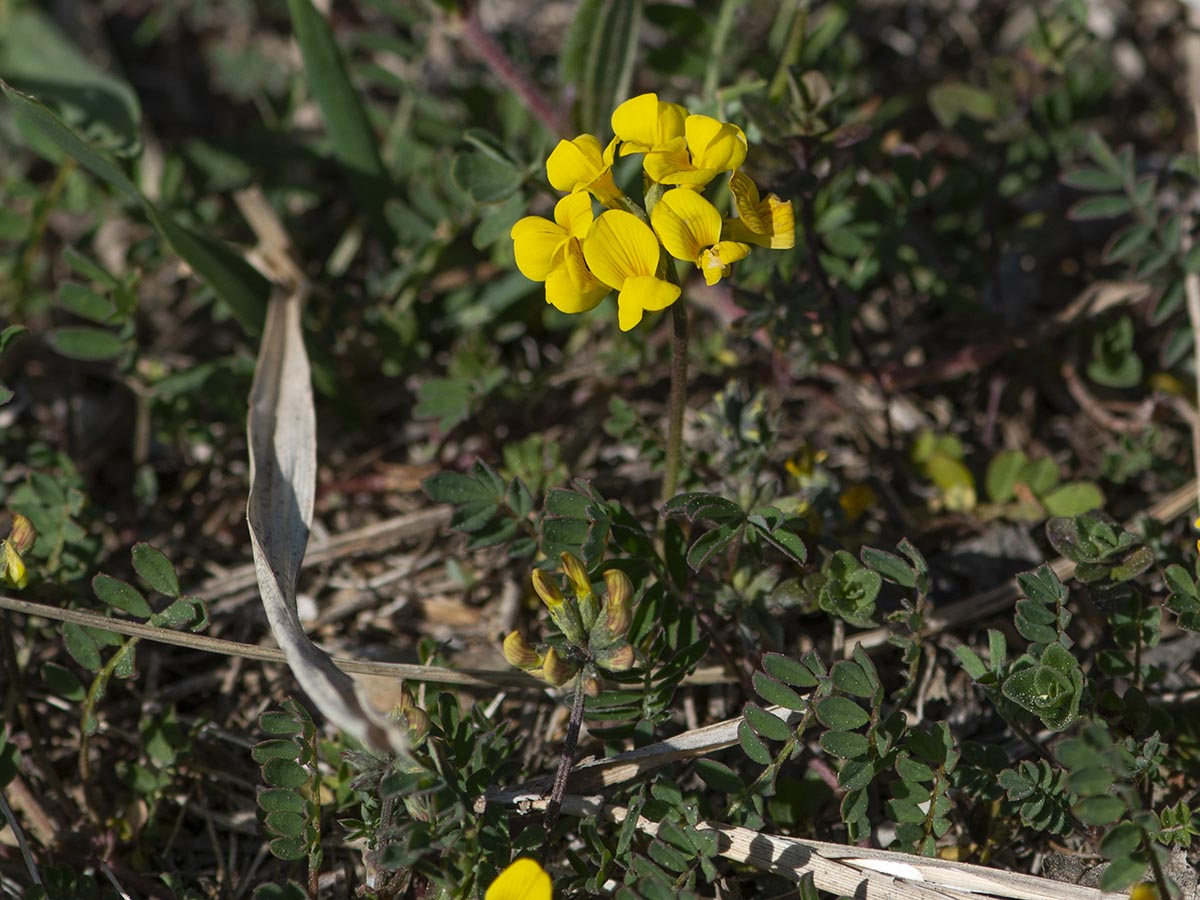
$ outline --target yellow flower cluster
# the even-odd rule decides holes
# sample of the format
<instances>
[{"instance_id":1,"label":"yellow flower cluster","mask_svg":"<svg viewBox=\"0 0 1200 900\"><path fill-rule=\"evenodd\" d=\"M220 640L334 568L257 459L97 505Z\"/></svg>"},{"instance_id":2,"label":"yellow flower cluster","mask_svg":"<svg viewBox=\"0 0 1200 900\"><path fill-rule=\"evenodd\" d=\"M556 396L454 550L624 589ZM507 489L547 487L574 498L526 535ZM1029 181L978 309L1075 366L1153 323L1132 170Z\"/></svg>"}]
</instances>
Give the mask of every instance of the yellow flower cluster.
<instances>
[{"instance_id":1,"label":"yellow flower cluster","mask_svg":"<svg viewBox=\"0 0 1200 900\"><path fill-rule=\"evenodd\" d=\"M605 146L590 133L559 142L546 161L548 179L553 187L568 194L556 203L552 220L536 216L524 217L511 228L517 266L529 279L546 283L546 301L566 314L590 311L613 290L618 292L618 324L624 332L639 324L645 312L666 309L680 297L681 288L667 278L663 250L676 259L694 264L710 286L729 273L731 264L748 256L751 243L776 250L794 247L794 216L791 203L771 194L762 199L752 180L739 170L747 155L748 143L740 127L698 114L647 93L623 102L612 114L613 139ZM647 213L619 190L611 173L616 156L643 153L643 169L654 188L647 195L657 199ZM702 193L718 174L728 172L735 217L726 219ZM604 209L597 217L593 210L593 197Z\"/></svg>"},{"instance_id":2,"label":"yellow flower cluster","mask_svg":"<svg viewBox=\"0 0 1200 900\"><path fill-rule=\"evenodd\" d=\"M532 572L532 585L568 643L562 654L552 646L535 647L518 631L511 632L503 642L503 652L508 663L555 686L561 686L584 669L586 690L597 696L601 686L595 666L615 673L627 670L635 664L635 651L624 638L632 622L633 585L625 573L614 568L603 572L605 590L602 596L596 595L584 563L568 551L561 554L562 572L566 577L569 593L565 594L556 579L540 568Z\"/></svg>"}]
</instances>

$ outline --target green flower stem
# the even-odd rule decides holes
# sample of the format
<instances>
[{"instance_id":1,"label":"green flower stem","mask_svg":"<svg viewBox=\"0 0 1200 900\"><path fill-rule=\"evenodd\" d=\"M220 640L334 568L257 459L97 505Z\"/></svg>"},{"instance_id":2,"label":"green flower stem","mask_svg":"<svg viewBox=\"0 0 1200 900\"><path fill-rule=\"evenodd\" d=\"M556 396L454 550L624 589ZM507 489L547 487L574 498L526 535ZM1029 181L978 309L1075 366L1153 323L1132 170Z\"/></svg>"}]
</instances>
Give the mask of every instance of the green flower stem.
<instances>
[{"instance_id":1,"label":"green flower stem","mask_svg":"<svg viewBox=\"0 0 1200 900\"><path fill-rule=\"evenodd\" d=\"M673 497L678 485L682 453L682 437L687 378L689 329L686 305L682 297L671 305L674 332L669 405L668 435L662 497L664 502Z\"/></svg>"}]
</instances>

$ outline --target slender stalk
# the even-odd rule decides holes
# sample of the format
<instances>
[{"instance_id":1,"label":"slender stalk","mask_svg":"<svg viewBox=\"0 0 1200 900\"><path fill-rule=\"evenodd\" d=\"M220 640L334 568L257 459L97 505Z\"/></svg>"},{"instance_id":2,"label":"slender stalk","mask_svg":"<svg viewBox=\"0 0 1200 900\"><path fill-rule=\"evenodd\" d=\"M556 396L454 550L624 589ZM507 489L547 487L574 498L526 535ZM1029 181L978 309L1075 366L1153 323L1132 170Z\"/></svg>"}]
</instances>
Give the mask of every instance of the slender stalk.
<instances>
[{"instance_id":1,"label":"slender stalk","mask_svg":"<svg viewBox=\"0 0 1200 900\"><path fill-rule=\"evenodd\" d=\"M668 437L666 455L666 467L661 498L665 501L673 497L678 485L682 454L682 436L687 378L689 330L685 300L681 298L671 305L674 332L669 405Z\"/></svg>"},{"instance_id":2,"label":"slender stalk","mask_svg":"<svg viewBox=\"0 0 1200 900\"><path fill-rule=\"evenodd\" d=\"M486 63L494 74L553 135L562 136L568 134L568 124L558 108L550 102L529 76L519 69L497 41L484 30L473 8L461 17L461 36L478 57Z\"/></svg>"},{"instance_id":3,"label":"slender stalk","mask_svg":"<svg viewBox=\"0 0 1200 900\"><path fill-rule=\"evenodd\" d=\"M2 791L0 793L0 812L7 823L19 848L24 862L33 884L39 886L43 884L39 870L19 822L9 805Z\"/></svg>"},{"instance_id":4,"label":"slender stalk","mask_svg":"<svg viewBox=\"0 0 1200 900\"><path fill-rule=\"evenodd\" d=\"M563 752L546 809L545 827L547 834L551 832L557 823L566 789L568 777L574 761L574 757L583 716L585 697L584 691L585 675L582 670L577 676L571 712L563 747Z\"/></svg>"}]
</instances>

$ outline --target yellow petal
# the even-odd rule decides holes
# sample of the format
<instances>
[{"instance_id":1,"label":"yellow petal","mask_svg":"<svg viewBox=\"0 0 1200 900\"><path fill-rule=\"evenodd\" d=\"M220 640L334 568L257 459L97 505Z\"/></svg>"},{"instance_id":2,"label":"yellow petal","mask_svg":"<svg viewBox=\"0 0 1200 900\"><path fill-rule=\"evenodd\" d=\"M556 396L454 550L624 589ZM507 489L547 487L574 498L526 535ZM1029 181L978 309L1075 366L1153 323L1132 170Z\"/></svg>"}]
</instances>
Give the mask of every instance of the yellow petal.
<instances>
[{"instance_id":1,"label":"yellow petal","mask_svg":"<svg viewBox=\"0 0 1200 900\"><path fill-rule=\"evenodd\" d=\"M729 190L733 198L738 216L750 231L761 234L766 231L758 210L760 199L757 187L750 178L740 171L734 171L731 175L729 183Z\"/></svg>"},{"instance_id":2,"label":"yellow petal","mask_svg":"<svg viewBox=\"0 0 1200 900\"><path fill-rule=\"evenodd\" d=\"M765 245L772 249L792 249L795 245L795 224L793 207L791 201L783 201L773 194L769 194L764 202L769 212L770 225L768 229L769 239Z\"/></svg>"},{"instance_id":3,"label":"yellow petal","mask_svg":"<svg viewBox=\"0 0 1200 900\"><path fill-rule=\"evenodd\" d=\"M670 179L679 173L694 171L685 139L680 137L663 144L646 155L643 161L643 166L646 173L653 181L666 184L672 183Z\"/></svg>"},{"instance_id":4,"label":"yellow petal","mask_svg":"<svg viewBox=\"0 0 1200 900\"><path fill-rule=\"evenodd\" d=\"M606 167L603 158L603 152L598 139L591 134L582 134L570 141L560 140L547 160L546 167L548 179L557 190L569 192L584 190Z\"/></svg>"},{"instance_id":5,"label":"yellow petal","mask_svg":"<svg viewBox=\"0 0 1200 900\"><path fill-rule=\"evenodd\" d=\"M603 160L606 165L611 166L615 160L617 149L620 143L620 140L615 134L603 151Z\"/></svg>"},{"instance_id":6,"label":"yellow petal","mask_svg":"<svg viewBox=\"0 0 1200 900\"><path fill-rule=\"evenodd\" d=\"M647 152L675 138L683 136L686 111L682 106L660 101L655 93L646 93L628 100L617 107L611 118L613 132L621 142L621 155L639 152Z\"/></svg>"},{"instance_id":7,"label":"yellow petal","mask_svg":"<svg viewBox=\"0 0 1200 900\"><path fill-rule=\"evenodd\" d=\"M679 298L681 290L678 286L653 276L647 275L628 278L618 296L618 323L622 331L629 331L642 320L644 311L654 311L665 309Z\"/></svg>"},{"instance_id":8,"label":"yellow petal","mask_svg":"<svg viewBox=\"0 0 1200 900\"><path fill-rule=\"evenodd\" d=\"M561 263L552 269L546 280L546 301L562 312L570 314L582 313L593 309L612 289L598 281L586 266L580 242L577 238L571 237L565 245Z\"/></svg>"},{"instance_id":9,"label":"yellow petal","mask_svg":"<svg viewBox=\"0 0 1200 900\"><path fill-rule=\"evenodd\" d=\"M583 245L583 251L588 266L598 280L620 291L629 277L652 276L657 270L659 259L659 242L651 228L634 215L622 210L607 210L595 220Z\"/></svg>"},{"instance_id":10,"label":"yellow petal","mask_svg":"<svg viewBox=\"0 0 1200 900\"><path fill-rule=\"evenodd\" d=\"M744 134L738 126L701 115L690 115L685 122L685 134L693 165L697 169L713 169L717 171L726 171L738 168L745 161L748 145Z\"/></svg>"},{"instance_id":11,"label":"yellow petal","mask_svg":"<svg viewBox=\"0 0 1200 900\"><path fill-rule=\"evenodd\" d=\"M751 179L740 172L734 172L730 179L729 186L738 214L737 225L726 232L727 236L774 249L789 249L795 246L795 225L793 208L790 201L783 201L775 194L768 194L765 199L760 199L758 190Z\"/></svg>"},{"instance_id":12,"label":"yellow petal","mask_svg":"<svg viewBox=\"0 0 1200 900\"><path fill-rule=\"evenodd\" d=\"M708 285L714 285L723 277L728 275L731 264L744 258L749 254L750 248L747 244L733 241L722 241L704 250L701 255L698 264Z\"/></svg>"},{"instance_id":13,"label":"yellow petal","mask_svg":"<svg viewBox=\"0 0 1200 900\"><path fill-rule=\"evenodd\" d=\"M512 228L510 234L513 240L517 267L529 279L535 281L544 281L549 273L555 252L567 236L566 230L561 226L542 217L531 216L520 219Z\"/></svg>"},{"instance_id":14,"label":"yellow petal","mask_svg":"<svg viewBox=\"0 0 1200 900\"><path fill-rule=\"evenodd\" d=\"M578 192L564 197L557 202L554 211L554 217L556 222L563 230L565 234L581 238L585 237L594 219L591 198L586 192Z\"/></svg>"},{"instance_id":15,"label":"yellow petal","mask_svg":"<svg viewBox=\"0 0 1200 900\"><path fill-rule=\"evenodd\" d=\"M513 862L494 880L485 893L485 900L552 900L552 886L550 877L535 860L522 858Z\"/></svg>"},{"instance_id":16,"label":"yellow petal","mask_svg":"<svg viewBox=\"0 0 1200 900\"><path fill-rule=\"evenodd\" d=\"M716 208L697 192L678 188L665 192L653 209L651 216L652 225L668 252L677 259L698 264L702 250L719 242L721 230L721 217Z\"/></svg>"},{"instance_id":17,"label":"yellow petal","mask_svg":"<svg viewBox=\"0 0 1200 900\"><path fill-rule=\"evenodd\" d=\"M11 588L22 589L28 584L28 573L20 554L10 542L0 540L0 579Z\"/></svg>"}]
</instances>

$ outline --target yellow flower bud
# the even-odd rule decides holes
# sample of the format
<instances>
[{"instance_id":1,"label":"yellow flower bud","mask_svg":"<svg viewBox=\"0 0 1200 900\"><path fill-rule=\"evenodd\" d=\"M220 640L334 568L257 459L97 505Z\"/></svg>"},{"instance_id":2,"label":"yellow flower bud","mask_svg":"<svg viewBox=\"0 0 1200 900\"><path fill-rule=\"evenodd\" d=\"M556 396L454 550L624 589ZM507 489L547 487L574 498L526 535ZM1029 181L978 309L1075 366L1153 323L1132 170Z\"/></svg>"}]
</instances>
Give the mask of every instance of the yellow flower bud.
<instances>
[{"instance_id":1,"label":"yellow flower bud","mask_svg":"<svg viewBox=\"0 0 1200 900\"><path fill-rule=\"evenodd\" d=\"M411 709L416 707L416 699L408 685L406 683L402 683L399 690L399 699L397 705L397 709L403 713Z\"/></svg>"},{"instance_id":2,"label":"yellow flower bud","mask_svg":"<svg viewBox=\"0 0 1200 900\"><path fill-rule=\"evenodd\" d=\"M594 674L589 674L585 677L584 684L584 690L587 695L591 697L596 698L600 696L603 690L604 684L602 679L598 676Z\"/></svg>"},{"instance_id":3,"label":"yellow flower bud","mask_svg":"<svg viewBox=\"0 0 1200 900\"><path fill-rule=\"evenodd\" d=\"M552 613L557 612L562 606L564 602L564 597L561 590L555 581L542 569L534 569L531 576L534 589Z\"/></svg>"},{"instance_id":4,"label":"yellow flower bud","mask_svg":"<svg viewBox=\"0 0 1200 900\"><path fill-rule=\"evenodd\" d=\"M37 536L36 530L31 521L25 516L19 513L12 513L12 525L9 542L19 554L23 554L31 548Z\"/></svg>"},{"instance_id":5,"label":"yellow flower bud","mask_svg":"<svg viewBox=\"0 0 1200 900\"><path fill-rule=\"evenodd\" d=\"M542 676L546 681L555 686L562 686L575 675L576 669L560 657L552 646L546 653L542 669Z\"/></svg>"},{"instance_id":6,"label":"yellow flower bud","mask_svg":"<svg viewBox=\"0 0 1200 900\"><path fill-rule=\"evenodd\" d=\"M623 636L630 626L632 619L632 605L633 586L627 575L619 570L611 569L603 572L607 590L605 605L606 628L613 637Z\"/></svg>"},{"instance_id":7,"label":"yellow flower bud","mask_svg":"<svg viewBox=\"0 0 1200 900\"><path fill-rule=\"evenodd\" d=\"M409 734L410 743L414 746L419 746L424 740L430 729L431 721L427 713L415 705L404 711L404 718Z\"/></svg>"},{"instance_id":8,"label":"yellow flower bud","mask_svg":"<svg viewBox=\"0 0 1200 900\"><path fill-rule=\"evenodd\" d=\"M515 667L525 670L533 669L542 665L543 659L519 631L513 631L505 639L503 643L503 653L506 660Z\"/></svg>"},{"instance_id":9,"label":"yellow flower bud","mask_svg":"<svg viewBox=\"0 0 1200 900\"><path fill-rule=\"evenodd\" d=\"M0 555L0 574L5 584L12 588L23 589L28 581L28 573L19 553L11 543L4 541L0 541L0 547L2 551Z\"/></svg>"},{"instance_id":10,"label":"yellow flower bud","mask_svg":"<svg viewBox=\"0 0 1200 900\"><path fill-rule=\"evenodd\" d=\"M570 552L563 552L561 558L563 570L573 591L578 599L583 600L591 596L592 592L591 582L589 578L584 563Z\"/></svg>"},{"instance_id":11,"label":"yellow flower bud","mask_svg":"<svg viewBox=\"0 0 1200 900\"><path fill-rule=\"evenodd\" d=\"M626 671L633 667L636 661L634 648L626 642L622 641L617 645L596 653L596 664L612 672L621 672Z\"/></svg>"}]
</instances>

